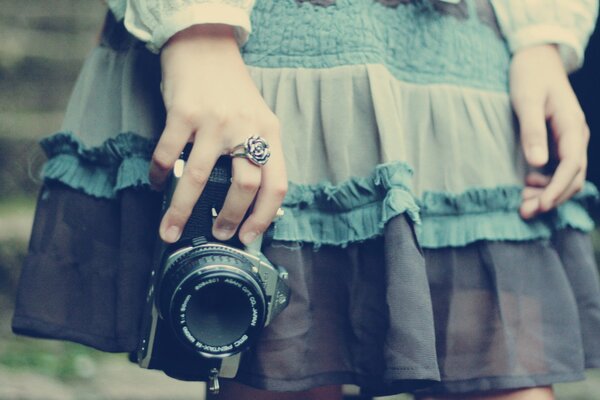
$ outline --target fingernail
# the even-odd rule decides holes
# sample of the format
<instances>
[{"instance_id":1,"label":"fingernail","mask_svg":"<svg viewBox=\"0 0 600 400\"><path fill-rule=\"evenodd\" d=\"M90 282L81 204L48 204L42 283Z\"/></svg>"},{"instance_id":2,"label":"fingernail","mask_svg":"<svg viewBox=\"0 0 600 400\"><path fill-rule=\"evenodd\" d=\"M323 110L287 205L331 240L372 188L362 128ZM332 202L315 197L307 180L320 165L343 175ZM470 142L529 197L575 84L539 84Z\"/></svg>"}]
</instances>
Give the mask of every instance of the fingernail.
<instances>
[{"instance_id":1,"label":"fingernail","mask_svg":"<svg viewBox=\"0 0 600 400\"><path fill-rule=\"evenodd\" d=\"M546 161L546 151L543 146L538 145L534 145L529 148L529 158L531 162L537 165L544 164Z\"/></svg>"},{"instance_id":2,"label":"fingernail","mask_svg":"<svg viewBox=\"0 0 600 400\"><path fill-rule=\"evenodd\" d=\"M164 238L167 242L173 243L177 241L180 237L180 229L176 226L171 226L165 231Z\"/></svg>"},{"instance_id":3,"label":"fingernail","mask_svg":"<svg viewBox=\"0 0 600 400\"><path fill-rule=\"evenodd\" d=\"M224 224L222 225L215 225L213 229L213 235L214 237L220 240L226 240L232 237L235 232L235 226L230 224Z\"/></svg>"},{"instance_id":4,"label":"fingernail","mask_svg":"<svg viewBox=\"0 0 600 400\"><path fill-rule=\"evenodd\" d=\"M243 236L242 234L241 240L245 245L249 245L250 244L256 239L258 235L256 232L250 231L251 232L246 232Z\"/></svg>"},{"instance_id":5,"label":"fingernail","mask_svg":"<svg viewBox=\"0 0 600 400\"><path fill-rule=\"evenodd\" d=\"M525 218L529 218L534 216L536 211L538 210L539 204L539 200L538 198L534 198L523 202L520 209L522 217Z\"/></svg>"}]
</instances>

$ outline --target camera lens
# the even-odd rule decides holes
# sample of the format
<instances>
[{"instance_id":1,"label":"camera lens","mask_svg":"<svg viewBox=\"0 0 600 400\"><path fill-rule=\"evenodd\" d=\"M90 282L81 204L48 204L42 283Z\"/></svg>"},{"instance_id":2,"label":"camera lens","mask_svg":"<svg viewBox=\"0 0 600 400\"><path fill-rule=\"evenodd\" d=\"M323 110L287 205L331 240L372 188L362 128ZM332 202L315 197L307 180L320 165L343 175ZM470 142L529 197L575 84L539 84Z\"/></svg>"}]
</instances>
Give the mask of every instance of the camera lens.
<instances>
[{"instance_id":1,"label":"camera lens","mask_svg":"<svg viewBox=\"0 0 600 400\"><path fill-rule=\"evenodd\" d=\"M173 265L165 275L161 286L160 303L161 314L169 323L175 336L183 346L208 357L224 357L243 351L251 345L264 325L266 316L266 299L261 285L252 271L252 264L220 249L216 254L214 249L189 255Z\"/></svg>"},{"instance_id":2,"label":"camera lens","mask_svg":"<svg viewBox=\"0 0 600 400\"><path fill-rule=\"evenodd\" d=\"M253 308L249 297L235 285L225 283L222 278L215 283L205 286L191 297L186 307L185 318L191 335L201 342L211 346L225 346L241 338L252 322L252 312Z\"/></svg>"}]
</instances>

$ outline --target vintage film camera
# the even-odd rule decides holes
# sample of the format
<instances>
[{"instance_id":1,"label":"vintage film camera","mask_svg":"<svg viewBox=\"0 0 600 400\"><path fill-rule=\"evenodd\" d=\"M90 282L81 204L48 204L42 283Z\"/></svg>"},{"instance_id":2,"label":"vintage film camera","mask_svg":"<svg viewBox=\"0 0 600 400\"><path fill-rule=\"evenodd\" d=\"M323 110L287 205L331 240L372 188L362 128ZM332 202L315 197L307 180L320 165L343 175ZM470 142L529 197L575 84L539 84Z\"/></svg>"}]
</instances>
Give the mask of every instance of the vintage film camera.
<instances>
[{"instance_id":1,"label":"vintage film camera","mask_svg":"<svg viewBox=\"0 0 600 400\"><path fill-rule=\"evenodd\" d=\"M254 343L264 327L288 305L290 292L287 283L287 273L284 268L271 264L260 251L260 239L250 248L245 248L236 236L227 242L218 241L210 234L213 220L224 201L231 179L231 157L221 157L212 172L208 182L178 242L167 246L159 238L147 296L138 351L132 355L141 367L161 370L179 380L206 380L211 391L218 392L219 384L218 377L232 378L236 375L242 353ZM164 194L163 214L167 209L187 158L184 152L176 164L168 187Z\"/></svg>"}]
</instances>

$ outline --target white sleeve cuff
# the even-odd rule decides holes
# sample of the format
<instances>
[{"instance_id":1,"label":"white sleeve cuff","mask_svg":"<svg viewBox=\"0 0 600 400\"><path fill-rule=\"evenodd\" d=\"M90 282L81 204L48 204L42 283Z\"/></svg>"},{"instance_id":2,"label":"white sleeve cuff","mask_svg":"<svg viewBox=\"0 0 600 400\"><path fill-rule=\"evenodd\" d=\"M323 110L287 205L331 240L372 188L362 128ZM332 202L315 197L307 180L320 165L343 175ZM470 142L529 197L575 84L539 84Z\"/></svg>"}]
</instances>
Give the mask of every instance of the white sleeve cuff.
<instances>
[{"instance_id":1,"label":"white sleeve cuff","mask_svg":"<svg viewBox=\"0 0 600 400\"><path fill-rule=\"evenodd\" d=\"M521 49L533 46L547 44L554 44L558 45L559 52L566 71L570 72L577 69L582 65L584 57L584 46L576 35L570 30L560 26L539 24L541 25L535 25L527 26L516 31L510 33L506 36L511 52L515 52Z\"/></svg>"},{"instance_id":2,"label":"white sleeve cuff","mask_svg":"<svg viewBox=\"0 0 600 400\"><path fill-rule=\"evenodd\" d=\"M491 0L501 30L507 40L511 51L514 52L525 47L544 44L557 44L567 73L580 67L583 63L585 47L594 28L598 12L598 0Z\"/></svg>"},{"instance_id":3,"label":"white sleeve cuff","mask_svg":"<svg viewBox=\"0 0 600 400\"><path fill-rule=\"evenodd\" d=\"M172 36L181 31L194 25L203 24L224 24L234 27L237 41L240 46L246 43L251 32L251 24L248 10L239 6L218 2L211 2L182 5L169 14L160 16L160 20L149 18L144 16L143 6L137 6L136 1L129 1L125 14L125 25L129 32L146 43L148 48L153 52L157 53Z\"/></svg>"}]
</instances>

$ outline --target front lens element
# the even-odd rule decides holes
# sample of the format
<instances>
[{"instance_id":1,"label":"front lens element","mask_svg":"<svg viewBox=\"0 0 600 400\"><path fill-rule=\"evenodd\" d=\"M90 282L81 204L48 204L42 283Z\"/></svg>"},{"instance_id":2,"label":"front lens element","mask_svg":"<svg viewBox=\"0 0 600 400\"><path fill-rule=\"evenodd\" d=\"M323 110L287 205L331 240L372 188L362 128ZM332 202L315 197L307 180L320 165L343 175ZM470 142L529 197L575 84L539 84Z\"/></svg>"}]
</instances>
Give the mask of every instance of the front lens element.
<instances>
[{"instance_id":1,"label":"front lens element","mask_svg":"<svg viewBox=\"0 0 600 400\"><path fill-rule=\"evenodd\" d=\"M218 347L227 345L242 337L252 322L253 306L251 301L257 301L242 291L236 284L240 282L231 280L227 282L222 280L205 286L192 295L187 305L184 316L191 335L199 341L207 345Z\"/></svg>"}]
</instances>

